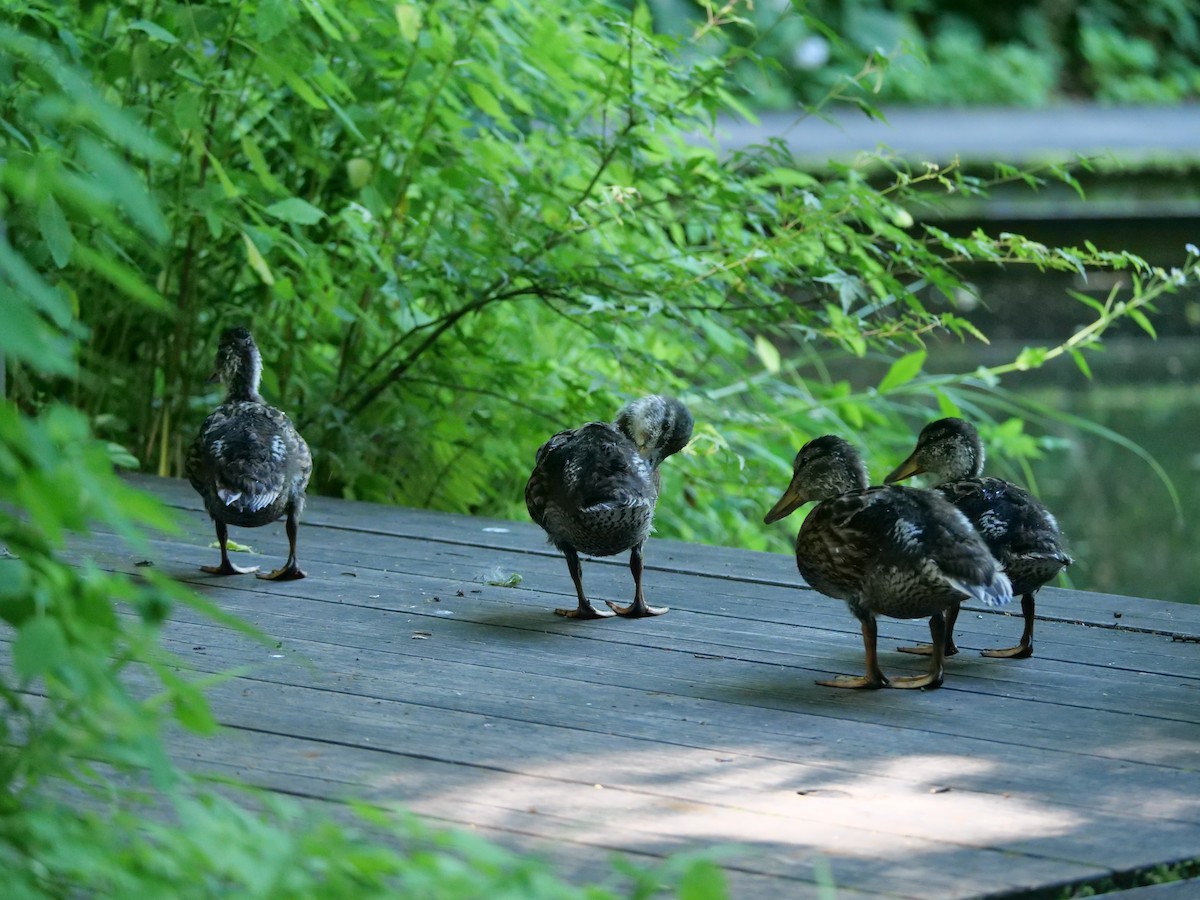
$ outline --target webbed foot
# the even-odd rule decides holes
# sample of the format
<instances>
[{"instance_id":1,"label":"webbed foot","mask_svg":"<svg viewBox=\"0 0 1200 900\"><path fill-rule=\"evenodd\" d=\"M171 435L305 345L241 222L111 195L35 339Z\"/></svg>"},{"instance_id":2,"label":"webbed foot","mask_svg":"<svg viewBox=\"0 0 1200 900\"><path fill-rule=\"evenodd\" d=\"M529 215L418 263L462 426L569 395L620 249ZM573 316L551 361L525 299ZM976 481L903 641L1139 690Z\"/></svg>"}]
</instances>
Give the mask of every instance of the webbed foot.
<instances>
[{"instance_id":1,"label":"webbed foot","mask_svg":"<svg viewBox=\"0 0 1200 900\"><path fill-rule=\"evenodd\" d=\"M896 647L896 649L901 652L917 655L928 656L932 655L933 649L931 644L918 644L920 645ZM957 654L959 649L955 643L951 642L944 648L944 656L952 656Z\"/></svg>"},{"instance_id":2,"label":"webbed foot","mask_svg":"<svg viewBox=\"0 0 1200 900\"><path fill-rule=\"evenodd\" d=\"M555 614L567 618L583 620L608 618L613 617L614 613L606 610L601 610L596 608L589 603L569 609L565 609L559 608L554 610Z\"/></svg>"},{"instance_id":3,"label":"webbed foot","mask_svg":"<svg viewBox=\"0 0 1200 900\"><path fill-rule=\"evenodd\" d=\"M818 680L816 684L827 687L845 689L878 689L890 686L887 677L873 678L865 676L841 676L828 680Z\"/></svg>"},{"instance_id":4,"label":"webbed foot","mask_svg":"<svg viewBox=\"0 0 1200 900\"><path fill-rule=\"evenodd\" d=\"M220 576L224 576L244 574L250 574L258 572L259 566L245 567L240 567L224 559L221 565L215 566L201 566L200 570L206 573Z\"/></svg>"},{"instance_id":5,"label":"webbed foot","mask_svg":"<svg viewBox=\"0 0 1200 900\"><path fill-rule=\"evenodd\" d=\"M932 690L941 686L943 682L943 675L939 672L935 674L929 673L919 676L898 677L891 679L890 686L899 689L917 689L924 688Z\"/></svg>"},{"instance_id":6,"label":"webbed foot","mask_svg":"<svg viewBox=\"0 0 1200 900\"><path fill-rule=\"evenodd\" d=\"M256 576L262 580L280 581L297 580L306 577L306 573L302 570L294 563L290 563L267 574L260 574Z\"/></svg>"},{"instance_id":7,"label":"webbed foot","mask_svg":"<svg viewBox=\"0 0 1200 900\"><path fill-rule=\"evenodd\" d=\"M628 618L635 618L661 615L667 613L670 607L653 607L648 605L642 600L637 600L626 606L622 606L610 601L604 601L617 615Z\"/></svg>"},{"instance_id":8,"label":"webbed foot","mask_svg":"<svg viewBox=\"0 0 1200 900\"><path fill-rule=\"evenodd\" d=\"M980 652L982 656L994 658L999 658L1022 659L1031 657L1033 654L1033 648L1032 643L1027 644L1023 643L1013 647L1005 648L999 648L987 649Z\"/></svg>"}]
</instances>

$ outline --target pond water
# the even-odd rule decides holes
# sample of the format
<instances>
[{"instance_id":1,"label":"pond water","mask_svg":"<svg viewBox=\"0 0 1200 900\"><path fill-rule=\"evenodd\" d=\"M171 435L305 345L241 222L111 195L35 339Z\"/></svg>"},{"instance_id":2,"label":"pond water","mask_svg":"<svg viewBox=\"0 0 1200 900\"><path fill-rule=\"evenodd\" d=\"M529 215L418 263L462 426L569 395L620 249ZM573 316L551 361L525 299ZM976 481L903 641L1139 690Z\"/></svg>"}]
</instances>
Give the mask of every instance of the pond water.
<instances>
[{"instance_id":1,"label":"pond water","mask_svg":"<svg viewBox=\"0 0 1200 900\"><path fill-rule=\"evenodd\" d=\"M1149 464L1130 451L1100 436L1063 426L1052 430L1069 440L1065 448L1035 462L1032 467L1041 497L1058 517L1077 563L1069 571L1071 585L1082 589L1200 604L1200 386L1163 383L1084 388L1036 387L1024 392L1029 398L1105 426L1140 444L1162 467L1178 494L1178 509L1167 487Z\"/></svg>"}]
</instances>

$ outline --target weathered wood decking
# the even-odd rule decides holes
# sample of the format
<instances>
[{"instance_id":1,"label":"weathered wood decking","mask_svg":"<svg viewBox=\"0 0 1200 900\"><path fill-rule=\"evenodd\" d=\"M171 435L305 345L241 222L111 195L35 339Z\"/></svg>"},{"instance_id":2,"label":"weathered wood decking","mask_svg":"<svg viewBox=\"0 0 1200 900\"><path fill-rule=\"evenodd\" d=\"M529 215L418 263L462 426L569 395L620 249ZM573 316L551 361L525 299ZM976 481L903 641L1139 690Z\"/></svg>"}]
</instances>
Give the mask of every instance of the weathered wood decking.
<instances>
[{"instance_id":1,"label":"weathered wood decking","mask_svg":"<svg viewBox=\"0 0 1200 900\"><path fill-rule=\"evenodd\" d=\"M1016 642L1018 618L965 610L959 621L960 655L948 661L945 687L936 691L837 692L814 685L817 676L862 672L861 636L844 605L802 588L791 557L656 541L647 549L647 598L672 610L658 619L571 622L552 615L551 608L575 603L566 565L533 525L312 498L300 532L300 560L310 577L276 585L249 576L215 579L196 568L216 561L211 525L184 481L138 479L181 512L186 534L154 543L152 563L280 641L270 649L181 609L165 631L170 649L201 671L247 670L211 693L224 732L214 739L181 738L178 756L190 766L299 795L389 802L552 860L568 879L602 878L613 850L646 860L672 852L737 844L724 858L734 898L808 898L828 871L842 899L876 895L921 898L1016 894L1200 855L1200 646L1200 607L1051 589L1041 592L1035 658L1022 661L983 659L974 650ZM925 623L884 620L880 656L887 672L920 672L924 660L893 652L895 644L927 638ZM585 582L592 597L628 601L632 587L624 558L584 562ZM81 539L78 552L132 573L138 560L113 536ZM256 548L265 571L284 559L282 524L231 536ZM524 578L517 588L490 585L513 572Z\"/></svg>"}]
</instances>

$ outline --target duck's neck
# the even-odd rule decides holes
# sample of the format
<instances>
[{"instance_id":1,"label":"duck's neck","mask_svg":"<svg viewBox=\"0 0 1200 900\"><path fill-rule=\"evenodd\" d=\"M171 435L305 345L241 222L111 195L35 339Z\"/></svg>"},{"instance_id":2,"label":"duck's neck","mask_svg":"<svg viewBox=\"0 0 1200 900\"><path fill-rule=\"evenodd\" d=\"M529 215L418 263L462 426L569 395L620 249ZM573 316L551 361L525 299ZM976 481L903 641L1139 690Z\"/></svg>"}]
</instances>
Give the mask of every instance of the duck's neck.
<instances>
[{"instance_id":1,"label":"duck's neck","mask_svg":"<svg viewBox=\"0 0 1200 900\"><path fill-rule=\"evenodd\" d=\"M241 358L237 367L228 376L226 401L231 402L264 402L259 392L262 370L262 361L256 347L250 347Z\"/></svg>"},{"instance_id":2,"label":"duck's neck","mask_svg":"<svg viewBox=\"0 0 1200 900\"><path fill-rule=\"evenodd\" d=\"M985 460L985 452L980 442L969 442L965 441L953 447L953 452L945 462L940 472L939 483L981 478Z\"/></svg>"}]
</instances>

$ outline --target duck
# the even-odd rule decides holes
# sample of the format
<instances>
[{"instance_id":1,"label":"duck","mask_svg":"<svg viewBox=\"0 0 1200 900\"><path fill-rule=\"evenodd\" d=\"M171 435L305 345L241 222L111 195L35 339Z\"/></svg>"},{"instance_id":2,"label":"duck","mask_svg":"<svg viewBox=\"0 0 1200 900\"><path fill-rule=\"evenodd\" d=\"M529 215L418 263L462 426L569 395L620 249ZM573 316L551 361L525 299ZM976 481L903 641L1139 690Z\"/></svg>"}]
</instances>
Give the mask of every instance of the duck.
<instances>
[{"instance_id":1,"label":"duck","mask_svg":"<svg viewBox=\"0 0 1200 900\"><path fill-rule=\"evenodd\" d=\"M218 566L201 566L202 571L219 576L256 573L259 567L239 567L230 561L227 548L228 526L259 527L285 517L290 552L283 566L258 578L279 581L303 578L306 573L297 565L296 550L299 522L312 469L312 457L308 446L286 414L265 401L259 392L263 361L250 331L244 327L232 327L221 333L211 382L222 382L227 390L223 402L206 418L189 450L185 466L186 477L200 495L214 524L222 558Z\"/></svg>"},{"instance_id":2,"label":"duck","mask_svg":"<svg viewBox=\"0 0 1200 900\"><path fill-rule=\"evenodd\" d=\"M555 610L556 615L581 620L605 618L615 615L630 618L662 615L669 608L649 606L642 585L644 544L651 531L661 484L659 467L666 458L682 450L691 439L695 421L685 404L672 397L652 395L637 399L622 408L613 423L593 422L555 434L536 451L535 465L524 490L530 518L546 532L549 541L564 555L577 595L577 607ZM630 567L634 583L634 599L628 606L606 601L609 610L598 609L588 600L583 587L580 554L596 557L611 556L630 551Z\"/></svg>"},{"instance_id":3,"label":"duck","mask_svg":"<svg viewBox=\"0 0 1200 900\"><path fill-rule=\"evenodd\" d=\"M1035 596L1039 589L1073 563L1056 519L1046 506L1021 486L999 478L982 476L986 453L976 427L959 417L946 417L929 423L921 430L912 454L884 479L888 485L919 474L930 473L937 481L933 488L967 516L1006 571L1016 595L1020 595L1024 626L1017 646L982 650L982 656L1001 658L1027 658L1032 656L1035 615ZM958 653L953 637L957 608L948 615L945 655ZM923 646L899 648L905 652L928 653L929 648Z\"/></svg>"},{"instance_id":4,"label":"duck","mask_svg":"<svg viewBox=\"0 0 1200 900\"><path fill-rule=\"evenodd\" d=\"M904 688L938 688L943 683L945 612L969 598L994 607L1012 601L1011 585L998 563L964 515L940 495L931 491L901 486L869 486L868 470L857 448L837 435L826 435L809 440L796 455L790 484L763 520L770 525L811 501L818 501L799 528L795 553L798 570L808 585L824 595L843 600L860 623L866 659L865 674L818 681L821 686L852 689ZM928 618L932 639L929 670L925 675L888 679L880 668L877 655L877 617L881 615L897 618Z\"/></svg>"}]
</instances>

